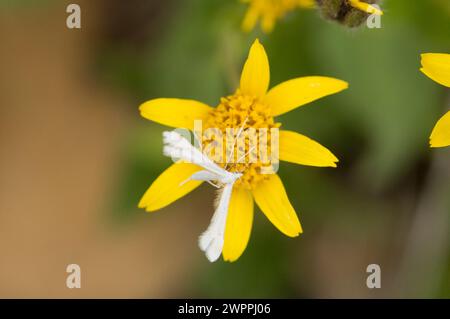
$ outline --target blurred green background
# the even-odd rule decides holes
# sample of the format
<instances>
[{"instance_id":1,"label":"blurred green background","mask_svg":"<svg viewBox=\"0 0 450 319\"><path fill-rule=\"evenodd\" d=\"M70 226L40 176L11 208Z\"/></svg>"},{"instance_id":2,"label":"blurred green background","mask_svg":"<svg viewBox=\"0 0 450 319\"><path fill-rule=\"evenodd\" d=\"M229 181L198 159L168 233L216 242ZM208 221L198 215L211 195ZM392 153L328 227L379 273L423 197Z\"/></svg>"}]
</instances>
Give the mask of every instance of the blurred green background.
<instances>
[{"instance_id":1,"label":"blurred green background","mask_svg":"<svg viewBox=\"0 0 450 319\"><path fill-rule=\"evenodd\" d=\"M10 75L26 60L55 67L54 58L64 54L58 49L70 47L70 58L63 57L58 69L70 64L63 77L80 73L74 81L83 88L73 99L72 108L80 108L79 122L55 127L48 135L76 133L74 154L101 159L94 163L73 165L81 182L64 186L82 189L85 183L97 183L98 196L61 194L56 196L60 183L48 195L47 205L57 197L62 201L61 210L75 202L90 202L92 206L78 208L66 215L69 220L85 209L87 218L74 229L80 247L72 251L55 250L52 244L65 238L53 216L62 212L35 205L34 213L47 211L47 220L38 219L36 223L50 224L47 242L38 247L46 257L40 268L48 270L50 263L81 259L79 266L98 280L75 293L64 290L61 274L56 278L50 270L46 276L50 290L36 284L32 289L8 276L30 253L23 251L1 267L0 287L2 296L125 297L240 297L310 298L450 297L450 149L429 149L428 138L435 123L449 108L449 91L420 73L420 54L427 52L450 52L450 3L446 0L385 0L382 5L384 12L381 29L349 29L322 19L316 10L296 10L278 23L273 33L266 35L257 29L249 35L239 29L247 6L237 0L208 0L128 1L112 0L80 1L82 12L82 30L66 30L65 23L67 2L48 0L37 5L34 1L1 1L2 39L7 39L0 51L11 53L1 61L10 67L1 77L0 88L7 93L0 109L11 113L3 120L14 121L24 115L10 110L13 102L26 113L44 105L39 92L22 91L22 77L12 81ZM170 207L150 215L136 208L139 199L151 183L171 162L162 155L161 133L165 128L139 117L138 104L153 98L172 97L195 99L216 106L220 97L234 92L249 48L256 37L264 44L271 64L271 86L295 77L313 75L337 77L350 83L349 89L282 116L283 127L305 134L331 149L341 161L338 169L322 169L281 163L279 172L302 223L304 234L294 239L283 237L257 209L250 242L244 254L237 262L209 264L197 247L197 237L208 223L212 213L213 191L207 184ZM382 289L369 290L366 286L366 267L374 262L382 268ZM24 78L40 79L54 76L45 67L37 78L32 67L24 70ZM20 183L12 191L8 182L0 188L2 198L11 200L10 195L26 186ZM18 163L11 158L2 168L3 181L17 181L7 173ZM35 103L25 105L14 97L29 93ZM57 90L43 84L48 101L53 101ZM43 54L35 55L32 39L38 37ZM14 235L3 235L2 245L14 246ZM99 90L108 97L95 104L92 95ZM64 151L52 147L41 152L51 157ZM45 120L53 124L66 117L62 115ZM6 203L0 214L11 216ZM9 217L19 233L25 231ZM29 29L43 29L36 37ZM110 148L102 152L102 146L106 140ZM111 254L100 258L96 250ZM97 125L102 127L102 140L96 129ZM79 139L79 131L90 132ZM13 124L8 134L19 129ZM26 133L28 123L20 127ZM47 178L40 185L46 189Z\"/></svg>"}]
</instances>

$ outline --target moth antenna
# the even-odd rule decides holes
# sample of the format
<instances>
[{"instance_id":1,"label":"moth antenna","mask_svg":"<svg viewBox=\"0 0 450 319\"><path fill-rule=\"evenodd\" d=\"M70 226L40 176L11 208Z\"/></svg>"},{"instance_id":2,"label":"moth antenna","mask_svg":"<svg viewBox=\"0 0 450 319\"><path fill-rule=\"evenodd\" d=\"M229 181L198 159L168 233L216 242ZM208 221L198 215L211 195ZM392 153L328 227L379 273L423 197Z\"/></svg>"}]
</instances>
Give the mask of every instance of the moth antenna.
<instances>
[{"instance_id":1,"label":"moth antenna","mask_svg":"<svg viewBox=\"0 0 450 319\"><path fill-rule=\"evenodd\" d=\"M242 133L243 130L248 120L248 115L243 122L240 128L239 127L238 133L234 139L233 141L233 145L232 145L231 149L227 155L225 161L226 159L226 164L224 169L226 170L228 166L229 162L228 163L228 158L231 154L231 152L234 152L234 148L236 144L237 139L239 138Z\"/></svg>"},{"instance_id":2,"label":"moth antenna","mask_svg":"<svg viewBox=\"0 0 450 319\"><path fill-rule=\"evenodd\" d=\"M238 164L242 159L246 159L244 158L251 153L256 147L256 145L254 146L250 149L249 150L247 153L242 156L241 157L237 162Z\"/></svg>"}]
</instances>

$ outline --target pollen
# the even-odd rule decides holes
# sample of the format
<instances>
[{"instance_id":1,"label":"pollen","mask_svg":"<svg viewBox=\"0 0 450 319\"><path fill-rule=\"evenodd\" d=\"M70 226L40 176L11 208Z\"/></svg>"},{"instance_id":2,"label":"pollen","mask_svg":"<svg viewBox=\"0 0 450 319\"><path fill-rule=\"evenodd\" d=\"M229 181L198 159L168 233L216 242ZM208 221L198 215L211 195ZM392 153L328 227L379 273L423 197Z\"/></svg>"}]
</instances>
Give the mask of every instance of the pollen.
<instances>
[{"instance_id":1,"label":"pollen","mask_svg":"<svg viewBox=\"0 0 450 319\"><path fill-rule=\"evenodd\" d=\"M282 123L275 122L274 118L270 113L270 109L258 98L241 94L239 89L235 94L221 99L220 103L211 113L204 123L204 130L202 144L203 148L211 147L211 143L215 143L216 148L221 151L221 156L210 156L217 164L231 172L239 172L243 174L241 178L235 182L235 186L253 189L260 182L269 177L261 172L264 167L270 167L272 150L272 137L271 130L280 127ZM219 139L214 136L214 130L219 131L223 138ZM265 147L265 152L262 151L261 145ZM261 132L266 133L263 138Z\"/></svg>"}]
</instances>

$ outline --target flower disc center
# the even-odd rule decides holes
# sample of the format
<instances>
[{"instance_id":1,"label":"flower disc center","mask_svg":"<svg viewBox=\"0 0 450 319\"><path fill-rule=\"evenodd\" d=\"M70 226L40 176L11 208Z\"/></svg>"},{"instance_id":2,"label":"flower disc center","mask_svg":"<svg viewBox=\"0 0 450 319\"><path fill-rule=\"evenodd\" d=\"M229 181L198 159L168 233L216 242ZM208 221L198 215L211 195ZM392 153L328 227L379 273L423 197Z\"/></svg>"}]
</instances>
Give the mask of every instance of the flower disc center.
<instances>
[{"instance_id":1,"label":"flower disc center","mask_svg":"<svg viewBox=\"0 0 450 319\"><path fill-rule=\"evenodd\" d=\"M277 131L281 124L275 122L273 117L270 113L270 109L257 98L245 95L242 95L239 91L234 95L222 98L219 105L212 112L205 122L203 135L202 146L205 152L213 155L209 157L222 167L231 172L240 172L244 175L236 182L236 185L250 189L254 188L256 184L265 179L267 175L262 173L265 167L271 167L272 151L273 147L274 131ZM211 151L212 146L216 151ZM221 135L219 139L217 135Z\"/></svg>"}]
</instances>

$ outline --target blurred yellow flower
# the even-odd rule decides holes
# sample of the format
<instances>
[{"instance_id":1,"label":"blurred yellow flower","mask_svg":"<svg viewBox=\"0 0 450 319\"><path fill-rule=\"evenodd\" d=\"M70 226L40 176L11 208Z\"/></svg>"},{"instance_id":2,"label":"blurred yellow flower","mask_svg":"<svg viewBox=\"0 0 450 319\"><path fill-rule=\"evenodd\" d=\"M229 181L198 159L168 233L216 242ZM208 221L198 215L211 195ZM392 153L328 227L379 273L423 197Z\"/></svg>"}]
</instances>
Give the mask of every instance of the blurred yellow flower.
<instances>
[{"instance_id":1,"label":"blurred yellow flower","mask_svg":"<svg viewBox=\"0 0 450 319\"><path fill-rule=\"evenodd\" d=\"M203 103L191 100L160 98L143 103L140 107L140 112L143 117L164 125L187 128L194 131L194 120L202 120L206 128L217 128L225 133L227 128L240 128L244 131L261 128L278 128L281 124L275 122L274 117L326 96L340 92L349 87L346 82L333 78L316 76L296 78L280 84L269 90L270 75L269 62L264 48L257 39L252 45L241 75L240 85L235 94L222 99L217 107L213 108ZM253 219L253 199L265 215L281 232L290 237L297 237L303 231L299 220L289 200L281 180L277 174L261 174L261 163L238 162L232 165L215 162L229 171L242 173L242 177L234 184L228 208L222 255L225 261L236 261L246 248L250 236ZM172 165L156 179L141 199L139 207L151 211L161 209L200 186L201 182L188 179L203 168L190 163L178 163ZM280 130L279 135L279 159L298 164L322 167L335 167L338 160L329 150L306 136L290 131Z\"/></svg>"},{"instance_id":2,"label":"blurred yellow flower","mask_svg":"<svg viewBox=\"0 0 450 319\"><path fill-rule=\"evenodd\" d=\"M421 55L422 59L421 62L422 66L421 71L430 78L438 83L447 87L450 87L450 54L425 53ZM443 147L450 146L450 110L438 121L432 132L430 139L431 147Z\"/></svg>"},{"instance_id":3,"label":"blurred yellow flower","mask_svg":"<svg viewBox=\"0 0 450 319\"><path fill-rule=\"evenodd\" d=\"M289 12L298 8L310 8L314 7L314 0L241 0L244 2L248 3L249 7L245 16L242 26L245 32L249 32L255 27L259 20L262 30L267 33L272 31L277 20L281 19Z\"/></svg>"}]
</instances>

